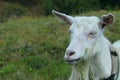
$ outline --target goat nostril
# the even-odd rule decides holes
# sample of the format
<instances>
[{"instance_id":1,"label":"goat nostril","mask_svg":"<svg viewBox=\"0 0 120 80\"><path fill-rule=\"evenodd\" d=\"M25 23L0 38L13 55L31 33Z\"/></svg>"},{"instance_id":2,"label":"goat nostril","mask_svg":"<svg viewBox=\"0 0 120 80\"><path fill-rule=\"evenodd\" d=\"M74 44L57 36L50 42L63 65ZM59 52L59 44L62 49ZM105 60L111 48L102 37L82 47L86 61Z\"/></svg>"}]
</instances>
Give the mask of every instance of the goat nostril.
<instances>
[{"instance_id":1,"label":"goat nostril","mask_svg":"<svg viewBox=\"0 0 120 80\"><path fill-rule=\"evenodd\" d=\"M71 51L70 53L70 57L71 56L76 53L73 51Z\"/></svg>"},{"instance_id":2,"label":"goat nostril","mask_svg":"<svg viewBox=\"0 0 120 80\"><path fill-rule=\"evenodd\" d=\"M73 51L67 51L66 54L66 56L70 57L71 56L76 53Z\"/></svg>"}]
</instances>

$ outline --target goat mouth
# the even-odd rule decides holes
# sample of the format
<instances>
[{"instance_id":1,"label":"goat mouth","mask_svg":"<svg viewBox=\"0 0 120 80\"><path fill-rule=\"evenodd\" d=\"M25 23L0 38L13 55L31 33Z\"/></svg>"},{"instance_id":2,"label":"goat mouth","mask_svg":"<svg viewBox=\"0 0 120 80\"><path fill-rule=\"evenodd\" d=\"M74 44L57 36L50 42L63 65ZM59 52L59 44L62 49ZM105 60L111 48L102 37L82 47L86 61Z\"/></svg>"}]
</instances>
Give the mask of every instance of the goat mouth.
<instances>
[{"instance_id":1,"label":"goat mouth","mask_svg":"<svg viewBox=\"0 0 120 80\"><path fill-rule=\"evenodd\" d=\"M80 60L80 58L76 59L69 60L69 59L65 61L69 63L76 62Z\"/></svg>"}]
</instances>

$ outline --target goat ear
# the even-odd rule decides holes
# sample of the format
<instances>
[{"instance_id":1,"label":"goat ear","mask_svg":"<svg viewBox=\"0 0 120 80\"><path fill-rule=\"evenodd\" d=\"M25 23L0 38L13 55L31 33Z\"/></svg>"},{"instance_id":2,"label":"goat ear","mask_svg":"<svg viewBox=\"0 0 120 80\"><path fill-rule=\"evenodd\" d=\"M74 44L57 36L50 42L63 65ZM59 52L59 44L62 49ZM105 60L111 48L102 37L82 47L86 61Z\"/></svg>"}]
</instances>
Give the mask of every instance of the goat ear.
<instances>
[{"instance_id":1,"label":"goat ear","mask_svg":"<svg viewBox=\"0 0 120 80\"><path fill-rule=\"evenodd\" d=\"M70 25L73 23L73 17L65 14L63 13L58 12L54 10L52 10L53 15L55 16L62 21Z\"/></svg>"},{"instance_id":2,"label":"goat ear","mask_svg":"<svg viewBox=\"0 0 120 80\"><path fill-rule=\"evenodd\" d=\"M106 14L108 15L103 15L101 18L100 24L102 29L103 28L106 26L108 26L114 23L115 22L115 18L114 15L110 14Z\"/></svg>"}]
</instances>

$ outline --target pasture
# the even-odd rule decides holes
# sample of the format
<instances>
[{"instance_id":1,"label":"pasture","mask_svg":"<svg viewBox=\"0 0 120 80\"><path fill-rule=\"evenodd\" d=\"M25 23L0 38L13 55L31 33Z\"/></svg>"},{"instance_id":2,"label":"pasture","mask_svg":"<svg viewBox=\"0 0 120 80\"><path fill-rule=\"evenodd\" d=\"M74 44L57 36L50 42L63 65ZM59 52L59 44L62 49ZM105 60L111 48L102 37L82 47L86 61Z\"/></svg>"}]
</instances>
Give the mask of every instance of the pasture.
<instances>
[{"instance_id":1,"label":"pasture","mask_svg":"<svg viewBox=\"0 0 120 80\"><path fill-rule=\"evenodd\" d=\"M42 16L37 18L33 17L24 16L17 19L11 19L3 23L0 23L0 80L67 80L69 77L71 69L69 65L65 62L63 57L64 55L65 50L69 43L68 27L69 26L62 23L59 23L57 19L53 16L50 16L46 17ZM94 15L95 16L99 16L99 17L104 14L111 13L115 15L116 20L114 24L106 29L105 34L108 39L112 42L116 41L116 40L120 39L120 12L118 11L97 11L93 12L94 11L83 14L77 14L81 16L87 15L88 16Z\"/></svg>"}]
</instances>

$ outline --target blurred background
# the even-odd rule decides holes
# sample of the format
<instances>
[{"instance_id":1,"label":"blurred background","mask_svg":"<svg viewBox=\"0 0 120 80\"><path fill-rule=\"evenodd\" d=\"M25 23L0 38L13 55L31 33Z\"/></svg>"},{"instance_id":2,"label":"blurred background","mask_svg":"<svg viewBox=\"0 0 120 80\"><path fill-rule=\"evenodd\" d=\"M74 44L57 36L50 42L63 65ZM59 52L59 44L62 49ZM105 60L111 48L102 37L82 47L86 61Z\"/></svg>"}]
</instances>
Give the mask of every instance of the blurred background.
<instances>
[{"instance_id":1,"label":"blurred background","mask_svg":"<svg viewBox=\"0 0 120 80\"><path fill-rule=\"evenodd\" d=\"M59 11L69 14L73 14L84 13L90 11L107 10L119 10L120 8L120 1L118 0L106 0L108 1L102 0L61 0L63 1L59 0L1 0L0 3L0 15L2 20L3 17L1 16L4 16L4 18L16 16L26 15L33 16L38 16L42 15L46 16L51 15L51 10L54 9L58 11Z\"/></svg>"},{"instance_id":2,"label":"blurred background","mask_svg":"<svg viewBox=\"0 0 120 80\"><path fill-rule=\"evenodd\" d=\"M0 0L0 80L68 80L71 70L71 69L70 65L65 62L63 58L65 50L69 43L68 25L59 22L51 13L53 9L67 14L75 16L75 15L84 16L97 16L99 17L104 14L111 13L115 16L116 20L114 24L108 28L106 30L104 34L111 42L113 42L119 39L120 39L120 0ZM83 67L82 65L81 68Z\"/></svg>"}]
</instances>

